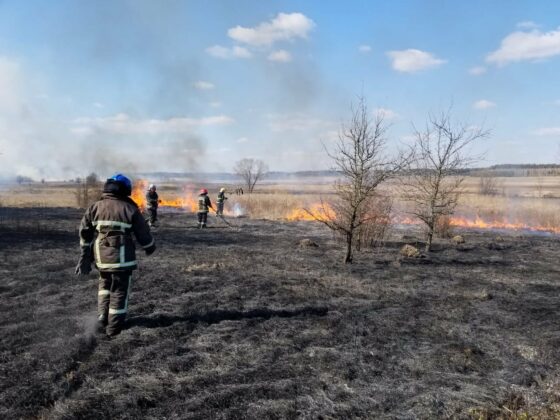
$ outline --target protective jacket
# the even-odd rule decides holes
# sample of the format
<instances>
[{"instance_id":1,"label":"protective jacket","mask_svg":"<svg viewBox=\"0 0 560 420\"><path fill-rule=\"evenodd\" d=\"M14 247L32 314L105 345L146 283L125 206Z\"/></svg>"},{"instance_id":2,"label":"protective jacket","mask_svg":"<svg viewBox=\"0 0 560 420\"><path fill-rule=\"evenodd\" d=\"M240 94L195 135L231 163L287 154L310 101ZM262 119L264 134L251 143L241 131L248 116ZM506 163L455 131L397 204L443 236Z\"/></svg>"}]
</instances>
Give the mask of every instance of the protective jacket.
<instances>
[{"instance_id":1,"label":"protective jacket","mask_svg":"<svg viewBox=\"0 0 560 420\"><path fill-rule=\"evenodd\" d=\"M227 198L226 196L225 198L225 193L224 191L220 191L218 194L216 203L223 203Z\"/></svg>"},{"instance_id":2,"label":"protective jacket","mask_svg":"<svg viewBox=\"0 0 560 420\"><path fill-rule=\"evenodd\" d=\"M203 194L200 194L198 198L198 212L201 213L208 213L209 210L212 206L210 199L207 195Z\"/></svg>"},{"instance_id":3,"label":"protective jacket","mask_svg":"<svg viewBox=\"0 0 560 420\"><path fill-rule=\"evenodd\" d=\"M148 209L149 208L157 208L158 206L159 201L159 197L156 191L152 191L148 190L146 194L146 200Z\"/></svg>"},{"instance_id":4,"label":"protective jacket","mask_svg":"<svg viewBox=\"0 0 560 420\"><path fill-rule=\"evenodd\" d=\"M132 237L133 233L140 246L150 253L155 249L155 242L151 234L150 229L135 203L128 197L118 194L110 188L103 191L102 199L91 205L87 210L81 222L79 233L81 247L93 246L95 264L99 271L129 271L137 268L135 245Z\"/></svg>"}]
</instances>

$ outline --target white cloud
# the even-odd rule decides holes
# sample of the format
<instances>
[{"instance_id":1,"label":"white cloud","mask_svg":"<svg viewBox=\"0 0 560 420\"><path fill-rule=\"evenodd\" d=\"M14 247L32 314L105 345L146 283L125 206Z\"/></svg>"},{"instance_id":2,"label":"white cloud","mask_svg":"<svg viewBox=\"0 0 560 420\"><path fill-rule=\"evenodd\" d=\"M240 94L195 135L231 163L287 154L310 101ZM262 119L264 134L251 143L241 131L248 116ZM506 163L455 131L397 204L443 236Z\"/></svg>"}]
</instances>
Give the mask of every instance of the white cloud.
<instances>
[{"instance_id":1,"label":"white cloud","mask_svg":"<svg viewBox=\"0 0 560 420\"><path fill-rule=\"evenodd\" d=\"M371 46L367 45L360 45L358 48L359 52L364 53L370 53L372 50Z\"/></svg>"},{"instance_id":2,"label":"white cloud","mask_svg":"<svg viewBox=\"0 0 560 420\"><path fill-rule=\"evenodd\" d=\"M281 62L289 62L293 59L291 55L288 51L284 50L276 50L278 51L274 51L268 55L268 60L272 61Z\"/></svg>"},{"instance_id":3,"label":"white cloud","mask_svg":"<svg viewBox=\"0 0 560 420\"><path fill-rule=\"evenodd\" d=\"M211 101L209 105L214 108L218 108L222 106L222 103L219 101L213 101L212 103Z\"/></svg>"},{"instance_id":4,"label":"white cloud","mask_svg":"<svg viewBox=\"0 0 560 420\"><path fill-rule=\"evenodd\" d=\"M238 42L254 46L270 46L276 42L281 41L290 41L299 38L306 38L311 30L315 27L315 23L311 19L300 13L279 13L275 18L268 22L261 23L255 27L247 27L237 26L228 30L228 36Z\"/></svg>"},{"instance_id":5,"label":"white cloud","mask_svg":"<svg viewBox=\"0 0 560 420\"><path fill-rule=\"evenodd\" d=\"M194 128L204 126L225 125L233 123L234 119L228 116L223 115L201 118L194 118L184 117L165 119L135 119L124 113L121 113L110 117L98 118L79 118L74 121L71 130L72 133L83 136L101 132L123 135L149 135L191 133Z\"/></svg>"},{"instance_id":6,"label":"white cloud","mask_svg":"<svg viewBox=\"0 0 560 420\"><path fill-rule=\"evenodd\" d=\"M241 137L236 140L236 142L240 144L249 142L249 139L246 137Z\"/></svg>"},{"instance_id":7,"label":"white cloud","mask_svg":"<svg viewBox=\"0 0 560 420\"><path fill-rule=\"evenodd\" d=\"M477 101L473 104L473 108L475 109L479 109L479 110L491 108L496 106L497 105L493 102L488 100L483 99L478 101Z\"/></svg>"},{"instance_id":8,"label":"white cloud","mask_svg":"<svg viewBox=\"0 0 560 420\"><path fill-rule=\"evenodd\" d=\"M392 66L394 70L401 72L411 73L438 67L446 62L446 60L440 59L427 52L415 49L409 49L405 50L388 52L387 55L392 59Z\"/></svg>"},{"instance_id":9,"label":"white cloud","mask_svg":"<svg viewBox=\"0 0 560 420\"><path fill-rule=\"evenodd\" d=\"M521 22L518 22L516 26L521 29L536 29L541 25L539 25L532 21L525 21Z\"/></svg>"},{"instance_id":10,"label":"white cloud","mask_svg":"<svg viewBox=\"0 0 560 420\"><path fill-rule=\"evenodd\" d=\"M487 71L486 67L482 66L476 66L469 69L469 74L477 76L486 73Z\"/></svg>"},{"instance_id":11,"label":"white cloud","mask_svg":"<svg viewBox=\"0 0 560 420\"><path fill-rule=\"evenodd\" d=\"M390 109L384 108L378 108L373 111L373 113L374 117L378 118L382 118L387 121L396 119L400 117L400 115L394 111Z\"/></svg>"},{"instance_id":12,"label":"white cloud","mask_svg":"<svg viewBox=\"0 0 560 420\"><path fill-rule=\"evenodd\" d=\"M234 46L232 49L232 55L237 58L250 58L252 57L252 53L250 51L243 47L238 46Z\"/></svg>"},{"instance_id":13,"label":"white cloud","mask_svg":"<svg viewBox=\"0 0 560 420\"><path fill-rule=\"evenodd\" d=\"M560 136L560 127L544 127L546 128L542 128L535 130L533 134L540 136Z\"/></svg>"},{"instance_id":14,"label":"white cloud","mask_svg":"<svg viewBox=\"0 0 560 420\"><path fill-rule=\"evenodd\" d=\"M555 56L560 54L560 27L559 29L543 33L537 29L530 32L523 32L519 31L511 33L502 40L499 49L489 54L486 58L486 62L501 65L505 65L511 62L529 60L534 61Z\"/></svg>"},{"instance_id":15,"label":"white cloud","mask_svg":"<svg viewBox=\"0 0 560 420\"><path fill-rule=\"evenodd\" d=\"M104 108L104 105L102 103L98 102L95 102L91 105L93 105L93 107L100 109Z\"/></svg>"},{"instance_id":16,"label":"white cloud","mask_svg":"<svg viewBox=\"0 0 560 420\"><path fill-rule=\"evenodd\" d=\"M193 85L196 89L203 90L209 90L214 89L215 85L209 82L203 81L198 81L193 84Z\"/></svg>"},{"instance_id":17,"label":"white cloud","mask_svg":"<svg viewBox=\"0 0 560 420\"><path fill-rule=\"evenodd\" d=\"M218 45L216 45L207 48L206 51L208 54L214 57L223 59L244 58L252 58L252 53L244 47L236 46L229 48Z\"/></svg>"}]
</instances>

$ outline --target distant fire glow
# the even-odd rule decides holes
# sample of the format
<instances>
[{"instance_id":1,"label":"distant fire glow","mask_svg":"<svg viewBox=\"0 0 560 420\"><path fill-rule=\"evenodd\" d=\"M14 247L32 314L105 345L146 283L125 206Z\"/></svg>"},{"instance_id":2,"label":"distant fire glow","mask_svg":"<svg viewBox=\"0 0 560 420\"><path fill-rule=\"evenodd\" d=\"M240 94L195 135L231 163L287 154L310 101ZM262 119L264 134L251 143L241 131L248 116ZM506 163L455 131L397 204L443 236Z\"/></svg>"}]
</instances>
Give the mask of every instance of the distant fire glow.
<instances>
[{"instance_id":1,"label":"distant fire glow","mask_svg":"<svg viewBox=\"0 0 560 420\"><path fill-rule=\"evenodd\" d=\"M478 216L471 218L460 216L450 217L450 225L454 227L461 228L488 230L508 230L550 233L560 234L560 227L555 225L546 225L532 224L527 222L503 220L493 219L495 220L488 220ZM285 219L292 221L311 221L335 217L335 212L326 204L314 204L306 208L297 208L292 210ZM408 217L397 218L393 219L393 224L406 225L420 225L421 221L417 219Z\"/></svg>"},{"instance_id":2,"label":"distant fire glow","mask_svg":"<svg viewBox=\"0 0 560 420\"><path fill-rule=\"evenodd\" d=\"M307 208L295 208L287 215L286 219L292 221L310 221L326 219L332 219L335 217L335 213L333 209L327 204L322 204L318 203L312 205Z\"/></svg>"}]
</instances>

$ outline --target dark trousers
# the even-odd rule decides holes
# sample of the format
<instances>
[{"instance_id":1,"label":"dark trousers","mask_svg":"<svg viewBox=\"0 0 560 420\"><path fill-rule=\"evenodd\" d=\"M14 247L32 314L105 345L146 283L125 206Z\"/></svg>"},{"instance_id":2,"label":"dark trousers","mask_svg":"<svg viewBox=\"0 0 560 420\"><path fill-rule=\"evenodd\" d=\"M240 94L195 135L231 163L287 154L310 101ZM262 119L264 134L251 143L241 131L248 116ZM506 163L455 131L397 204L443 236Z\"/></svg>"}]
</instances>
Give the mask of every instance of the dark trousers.
<instances>
[{"instance_id":1,"label":"dark trousers","mask_svg":"<svg viewBox=\"0 0 560 420\"><path fill-rule=\"evenodd\" d=\"M208 213L206 212L198 212L198 221L199 227L206 227Z\"/></svg>"},{"instance_id":2,"label":"dark trousers","mask_svg":"<svg viewBox=\"0 0 560 420\"><path fill-rule=\"evenodd\" d=\"M112 272L108 272L100 271L98 295L98 309L99 321L106 326L106 331L107 335L115 335L119 333L124 326L128 309L128 301L132 284L132 271Z\"/></svg>"},{"instance_id":3,"label":"dark trousers","mask_svg":"<svg viewBox=\"0 0 560 420\"><path fill-rule=\"evenodd\" d=\"M216 214L219 215L223 215L224 206L224 202L217 202L217 207Z\"/></svg>"},{"instance_id":4,"label":"dark trousers","mask_svg":"<svg viewBox=\"0 0 560 420\"><path fill-rule=\"evenodd\" d=\"M157 207L150 207L147 209L149 217L149 222L152 224L156 222L157 220Z\"/></svg>"}]
</instances>

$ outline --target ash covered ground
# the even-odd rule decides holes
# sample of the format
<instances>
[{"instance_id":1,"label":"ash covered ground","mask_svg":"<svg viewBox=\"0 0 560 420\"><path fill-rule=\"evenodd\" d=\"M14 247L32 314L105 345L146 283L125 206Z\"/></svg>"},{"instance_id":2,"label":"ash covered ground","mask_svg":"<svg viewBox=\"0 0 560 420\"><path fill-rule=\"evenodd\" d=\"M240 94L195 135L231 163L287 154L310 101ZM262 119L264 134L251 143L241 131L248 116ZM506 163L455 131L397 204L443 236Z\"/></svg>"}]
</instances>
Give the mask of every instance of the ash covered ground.
<instances>
[{"instance_id":1,"label":"ash covered ground","mask_svg":"<svg viewBox=\"0 0 560 420\"><path fill-rule=\"evenodd\" d=\"M428 258L409 259L398 256L401 245L415 242L413 233L397 232L382 250L358 253L354 265L341 264L342 251L324 227L308 222L289 223L243 219L232 219L233 229L214 219L210 229L194 230L194 217L177 213L163 215L155 235L159 249L152 257L141 256L141 268L135 274L130 306L129 328L111 341L94 332L97 284L95 275L80 280L73 274L79 253L77 227L82 213L74 209L2 209L0 216L0 302L0 418L160 418L211 419L242 418L509 418L526 413L543 418L560 418L560 277L558 262L560 240L556 237L514 235L497 242L495 233L464 232L467 242L457 246L442 240ZM319 247L298 247L300 239L312 239Z\"/></svg>"}]
</instances>

